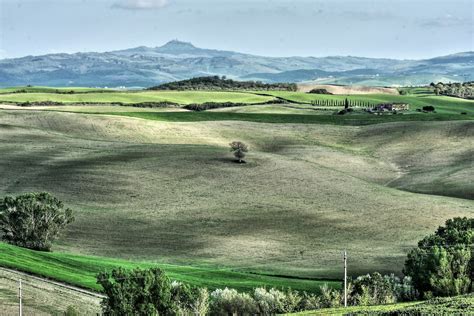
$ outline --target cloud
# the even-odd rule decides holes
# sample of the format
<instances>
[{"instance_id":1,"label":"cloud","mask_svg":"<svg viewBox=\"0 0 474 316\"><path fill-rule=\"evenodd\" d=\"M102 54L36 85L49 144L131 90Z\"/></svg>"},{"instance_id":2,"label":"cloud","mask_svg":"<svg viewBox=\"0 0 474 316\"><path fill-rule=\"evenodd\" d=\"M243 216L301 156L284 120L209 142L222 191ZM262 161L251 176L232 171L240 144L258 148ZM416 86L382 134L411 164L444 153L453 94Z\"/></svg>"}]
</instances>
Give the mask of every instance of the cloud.
<instances>
[{"instance_id":1,"label":"cloud","mask_svg":"<svg viewBox=\"0 0 474 316\"><path fill-rule=\"evenodd\" d=\"M112 4L112 8L124 9L133 10L147 10L160 9L168 5L168 0L119 0Z\"/></svg>"},{"instance_id":2,"label":"cloud","mask_svg":"<svg viewBox=\"0 0 474 316\"><path fill-rule=\"evenodd\" d=\"M454 16L450 14L446 14L446 15L435 18L428 19L424 21L420 21L420 25L424 27L432 27L443 28L447 27L468 26L472 26L472 20L470 19L465 18L457 16Z\"/></svg>"}]
</instances>

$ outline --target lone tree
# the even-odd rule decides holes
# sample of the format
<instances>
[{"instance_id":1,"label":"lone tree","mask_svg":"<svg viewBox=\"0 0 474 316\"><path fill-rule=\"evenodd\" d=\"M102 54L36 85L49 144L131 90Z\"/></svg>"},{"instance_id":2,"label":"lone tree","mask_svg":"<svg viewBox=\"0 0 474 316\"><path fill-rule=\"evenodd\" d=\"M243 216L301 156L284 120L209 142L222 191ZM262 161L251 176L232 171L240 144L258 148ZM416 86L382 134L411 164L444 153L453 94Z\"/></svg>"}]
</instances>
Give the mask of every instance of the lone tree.
<instances>
[{"instance_id":1,"label":"lone tree","mask_svg":"<svg viewBox=\"0 0 474 316\"><path fill-rule=\"evenodd\" d=\"M233 152L234 156L237 158L239 163L243 163L243 159L248 151L248 146L242 142L238 141L233 141L233 142L229 144L231 148L231 152Z\"/></svg>"},{"instance_id":2,"label":"lone tree","mask_svg":"<svg viewBox=\"0 0 474 316\"><path fill-rule=\"evenodd\" d=\"M61 230L68 224L73 222L74 218L70 209L65 209L62 202L48 193L29 193L14 197L8 196L0 201L0 228L3 240L11 244L35 250L49 251L53 242L58 236Z\"/></svg>"},{"instance_id":3,"label":"lone tree","mask_svg":"<svg viewBox=\"0 0 474 316\"><path fill-rule=\"evenodd\" d=\"M409 252L405 265L404 273L412 278L415 286L418 291L426 296L433 294L436 296L448 296L464 294L473 291L474 267L474 218L467 218L456 218L448 220L444 226L439 227L435 233L426 237L419 242L417 247Z\"/></svg>"}]
</instances>

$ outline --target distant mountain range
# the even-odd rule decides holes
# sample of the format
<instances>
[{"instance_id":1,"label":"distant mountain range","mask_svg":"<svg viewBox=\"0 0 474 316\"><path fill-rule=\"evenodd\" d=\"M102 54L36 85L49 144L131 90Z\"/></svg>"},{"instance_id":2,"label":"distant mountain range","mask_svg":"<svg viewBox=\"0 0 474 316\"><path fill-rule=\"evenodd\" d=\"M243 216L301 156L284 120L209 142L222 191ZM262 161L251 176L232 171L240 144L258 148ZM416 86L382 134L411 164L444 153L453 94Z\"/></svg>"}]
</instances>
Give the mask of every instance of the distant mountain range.
<instances>
[{"instance_id":1,"label":"distant mountain range","mask_svg":"<svg viewBox=\"0 0 474 316\"><path fill-rule=\"evenodd\" d=\"M167 82L195 77L216 75L243 80L257 80L267 82L291 82L314 81L325 83L371 85L386 86L426 84L435 81L452 82L474 80L474 52L467 52L423 60L404 60L342 56L318 57L266 57L227 51L197 48L190 43L173 40L160 47L155 48L142 46L128 49L101 53L92 52L69 54L61 53L0 60L0 86L30 85L69 86L147 87Z\"/></svg>"}]
</instances>

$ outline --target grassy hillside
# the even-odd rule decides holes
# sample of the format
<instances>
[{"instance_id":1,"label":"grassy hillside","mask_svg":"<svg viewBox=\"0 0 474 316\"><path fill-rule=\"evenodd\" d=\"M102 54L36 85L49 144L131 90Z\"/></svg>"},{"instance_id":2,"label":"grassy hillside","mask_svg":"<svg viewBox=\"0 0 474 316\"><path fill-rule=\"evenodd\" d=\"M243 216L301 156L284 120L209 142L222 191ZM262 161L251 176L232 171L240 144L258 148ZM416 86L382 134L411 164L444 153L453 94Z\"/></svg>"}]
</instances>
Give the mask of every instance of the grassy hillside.
<instances>
[{"instance_id":1,"label":"grassy hillside","mask_svg":"<svg viewBox=\"0 0 474 316\"><path fill-rule=\"evenodd\" d=\"M109 271L117 267L122 267L128 269L139 268L159 267L166 271L169 277L174 280L182 281L187 283L212 289L218 288L231 287L244 291L249 291L256 287L263 286L281 288L290 288L314 292L319 292L319 287L325 284L335 287L340 287L340 282L296 279L235 272L229 269L215 269L200 267L183 266L149 262L131 261L100 257L75 255L63 253L39 252L6 244L0 242L0 250L2 254L0 261L0 266L11 268L89 289L101 292L101 286L96 283L96 275L102 271Z\"/></svg>"},{"instance_id":2,"label":"grassy hillside","mask_svg":"<svg viewBox=\"0 0 474 316\"><path fill-rule=\"evenodd\" d=\"M381 315L463 315L470 315L474 314L474 294L461 296L444 298L437 298L422 302L413 302L392 304L375 306L357 306L345 308L328 308L314 311L310 311L292 314L290 315Z\"/></svg>"},{"instance_id":3,"label":"grassy hillside","mask_svg":"<svg viewBox=\"0 0 474 316\"><path fill-rule=\"evenodd\" d=\"M474 211L471 156L474 125L469 121L421 122L399 122L370 125L346 126L298 123L289 116L293 123L274 124L239 121L172 122L140 119L118 115L97 115L27 109L25 110L0 110L0 195L37 191L50 191L76 212L76 221L54 247L56 251L213 268L223 267L262 273L339 279L341 275L341 251L348 249L351 275L374 271L400 272L406 253L421 238L449 218L456 216L473 216ZM250 145L248 163L241 165L233 163L227 144L234 140L242 140Z\"/></svg>"},{"instance_id":4,"label":"grassy hillside","mask_svg":"<svg viewBox=\"0 0 474 316\"><path fill-rule=\"evenodd\" d=\"M111 103L115 102L128 103L155 102L171 102L181 104L212 102L256 103L266 102L274 99L273 97L257 95L249 93L233 92L199 91L139 91L133 92L129 91L127 92L112 92L64 94L48 93L22 93L0 94L0 102L40 102L49 101L67 103Z\"/></svg>"},{"instance_id":5,"label":"grassy hillside","mask_svg":"<svg viewBox=\"0 0 474 316\"><path fill-rule=\"evenodd\" d=\"M383 115L359 114L341 116L324 113L310 113L311 115L304 115L309 113L307 108L303 114L297 112L280 114L282 113L262 113L259 111L253 113L245 111L208 111L195 113L189 112L159 111L127 111L121 112L117 109L114 111L98 113L103 114L125 116L139 118L150 120L174 122L194 122L217 121L242 121L264 123L299 124L324 124L354 126L359 126L395 122L422 122L439 121L474 120L474 114L470 115L448 114L432 114L428 113L418 114L392 115Z\"/></svg>"}]
</instances>

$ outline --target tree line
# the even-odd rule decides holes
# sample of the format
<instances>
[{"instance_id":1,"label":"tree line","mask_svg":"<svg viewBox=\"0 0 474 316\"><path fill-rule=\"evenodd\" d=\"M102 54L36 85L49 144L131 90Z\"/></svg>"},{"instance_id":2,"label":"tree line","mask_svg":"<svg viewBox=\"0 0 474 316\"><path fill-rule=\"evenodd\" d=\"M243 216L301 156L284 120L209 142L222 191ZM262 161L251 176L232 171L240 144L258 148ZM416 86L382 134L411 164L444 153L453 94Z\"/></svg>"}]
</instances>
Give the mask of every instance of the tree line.
<instances>
[{"instance_id":1,"label":"tree line","mask_svg":"<svg viewBox=\"0 0 474 316\"><path fill-rule=\"evenodd\" d=\"M319 99L313 100L312 99L311 104L315 106L333 106L349 108L350 107L356 107L369 108L374 106L375 104L372 103L368 101L356 100L351 100L346 98L345 100L329 99Z\"/></svg>"},{"instance_id":2,"label":"tree line","mask_svg":"<svg viewBox=\"0 0 474 316\"><path fill-rule=\"evenodd\" d=\"M239 81L231 79L228 79L224 76L221 77L217 76L209 76L205 77L197 77L185 80L166 83L148 88L148 90L264 90L269 91L273 90L278 91L297 91L297 85L293 83L264 83L260 81Z\"/></svg>"},{"instance_id":3,"label":"tree line","mask_svg":"<svg viewBox=\"0 0 474 316\"><path fill-rule=\"evenodd\" d=\"M474 99L474 81L468 81L470 82L456 83L441 83L443 82L434 83L432 82L429 86L433 88L435 95L443 95L456 97L470 99Z\"/></svg>"}]
</instances>

